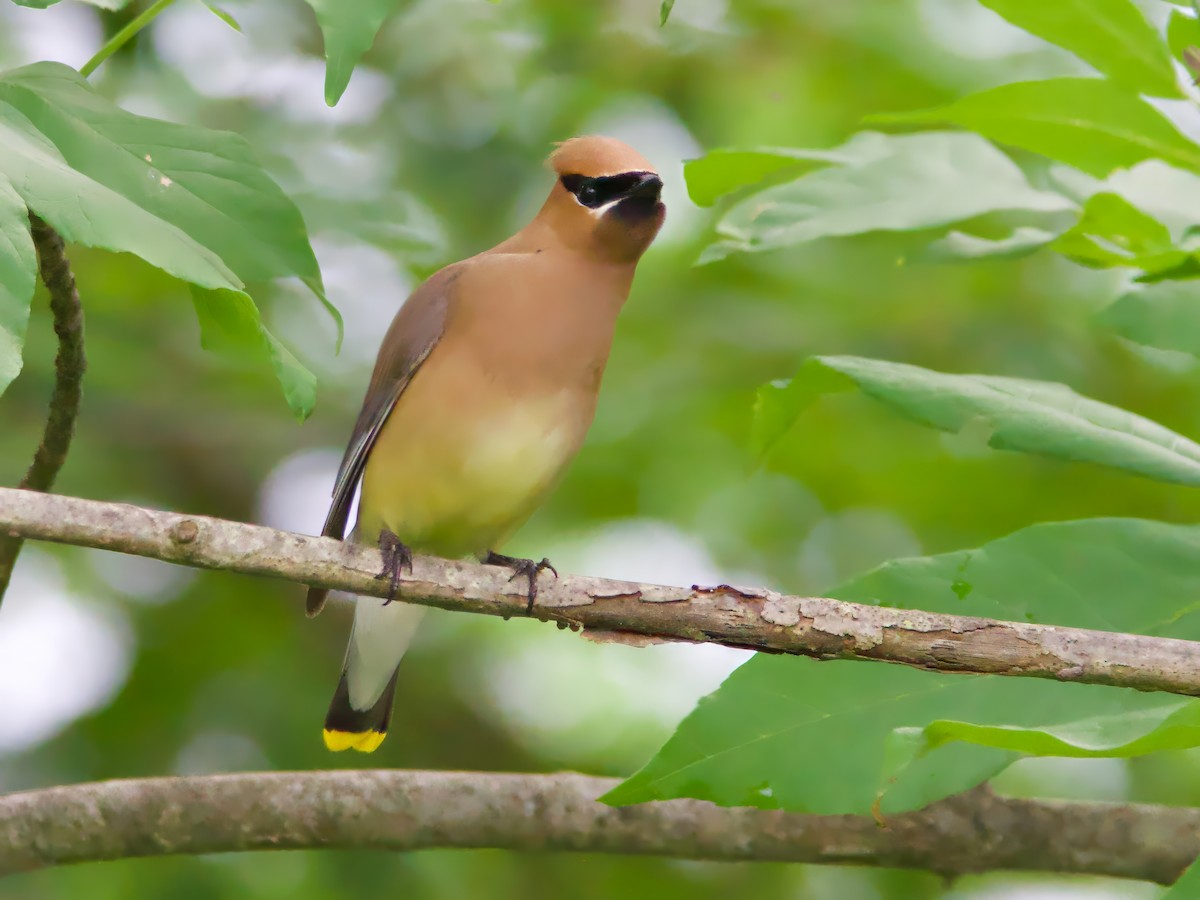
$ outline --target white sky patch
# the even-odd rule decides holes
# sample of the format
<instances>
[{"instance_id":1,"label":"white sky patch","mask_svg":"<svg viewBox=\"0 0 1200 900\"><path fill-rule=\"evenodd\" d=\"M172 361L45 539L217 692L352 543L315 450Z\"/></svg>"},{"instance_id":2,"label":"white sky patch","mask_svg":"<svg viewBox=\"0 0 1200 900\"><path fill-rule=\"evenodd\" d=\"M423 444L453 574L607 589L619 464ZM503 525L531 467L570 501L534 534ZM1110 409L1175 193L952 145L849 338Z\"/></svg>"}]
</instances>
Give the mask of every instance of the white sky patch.
<instances>
[{"instance_id":1,"label":"white sky patch","mask_svg":"<svg viewBox=\"0 0 1200 900\"><path fill-rule=\"evenodd\" d=\"M685 3L677 3L673 8L670 15L670 23L676 27L684 25L707 31L723 31L727 29L726 19L729 13L729 0L690 0ZM661 30L658 4L647 4L639 0L625 6L627 10L639 12L648 8L652 10L653 18L650 24L657 32Z\"/></svg>"},{"instance_id":2,"label":"white sky patch","mask_svg":"<svg viewBox=\"0 0 1200 900\"><path fill-rule=\"evenodd\" d=\"M570 544L555 549L556 559L561 559L570 571L617 579L675 585L732 583L743 585L765 584L765 577L755 573L735 572L720 568L712 559L701 541L668 523L647 519L631 519L612 523Z\"/></svg>"},{"instance_id":3,"label":"white sky patch","mask_svg":"<svg viewBox=\"0 0 1200 900\"><path fill-rule=\"evenodd\" d=\"M696 39L698 33L727 35L737 25L730 22L728 0L691 0L687 3L677 3L671 11L668 27L661 27L661 4L657 2L649 3L644 0L620 0L603 31L619 33L646 45L671 47L678 53L695 52L699 43Z\"/></svg>"},{"instance_id":4,"label":"white sky patch","mask_svg":"<svg viewBox=\"0 0 1200 900\"><path fill-rule=\"evenodd\" d=\"M103 44L103 35L96 9L82 3L58 3L46 9L26 8L3 2L0 6L0 33L13 52L6 55L5 64L13 67L43 60L57 61L76 68L84 64Z\"/></svg>"},{"instance_id":5,"label":"white sky patch","mask_svg":"<svg viewBox=\"0 0 1200 900\"><path fill-rule=\"evenodd\" d=\"M158 560L100 550L83 550L89 560L93 572L111 589L123 598L150 604L164 603L176 598L190 585L197 575L196 570L188 567L173 565Z\"/></svg>"},{"instance_id":6,"label":"white sky patch","mask_svg":"<svg viewBox=\"0 0 1200 900\"><path fill-rule=\"evenodd\" d=\"M24 548L0 612L0 711L0 753L24 750L45 741L79 717L107 704L128 677L134 641L129 623L114 609L100 610L70 595L57 561L33 547Z\"/></svg>"},{"instance_id":7,"label":"white sky patch","mask_svg":"<svg viewBox=\"0 0 1200 900\"><path fill-rule=\"evenodd\" d=\"M334 139L315 141L307 141L278 148L278 152L286 153L300 171L305 190L335 198L342 201L378 199L382 185L390 184L394 162L390 155L394 152L383 143L377 141L365 146L358 146Z\"/></svg>"},{"instance_id":8,"label":"white sky patch","mask_svg":"<svg viewBox=\"0 0 1200 900\"><path fill-rule=\"evenodd\" d=\"M961 57L986 60L1001 59L1046 48L1046 42L1011 24L996 13L973 0L921 0L917 7L921 23L926 33L946 50Z\"/></svg>"},{"instance_id":9,"label":"white sky patch","mask_svg":"<svg viewBox=\"0 0 1200 900\"><path fill-rule=\"evenodd\" d=\"M331 500L331 492L343 451L331 449L303 450L285 458L272 470L262 485L259 498L258 521L269 527L314 535L320 534Z\"/></svg>"},{"instance_id":10,"label":"white sky patch","mask_svg":"<svg viewBox=\"0 0 1200 900\"><path fill-rule=\"evenodd\" d=\"M343 452L343 448L318 448L303 450L284 458L271 471L261 486L258 501L257 521L269 527L311 535L320 535L332 498L331 493ZM349 525L354 526L359 490L356 488ZM340 600L352 598L349 594L334 592L330 599Z\"/></svg>"},{"instance_id":11,"label":"white sky patch","mask_svg":"<svg viewBox=\"0 0 1200 900\"><path fill-rule=\"evenodd\" d=\"M180 4L167 11L156 22L151 34L162 60L177 67L198 93L215 98L248 97L275 108L292 121L334 124L362 123L374 119L392 92L388 78L363 66L357 66L348 88L336 107L329 108L324 101L325 63L321 59L301 53L299 47L303 32L286 25L297 17L290 11L285 13L270 3L244 5L235 10L244 32L236 33L200 4Z\"/></svg>"}]
</instances>

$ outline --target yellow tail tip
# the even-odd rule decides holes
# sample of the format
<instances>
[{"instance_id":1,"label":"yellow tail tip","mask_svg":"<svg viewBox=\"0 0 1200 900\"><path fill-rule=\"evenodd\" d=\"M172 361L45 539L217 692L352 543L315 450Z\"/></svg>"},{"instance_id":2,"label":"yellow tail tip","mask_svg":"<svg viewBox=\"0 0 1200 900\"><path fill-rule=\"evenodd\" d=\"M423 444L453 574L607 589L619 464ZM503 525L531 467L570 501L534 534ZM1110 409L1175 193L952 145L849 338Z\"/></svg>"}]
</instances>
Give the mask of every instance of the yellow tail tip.
<instances>
[{"instance_id":1,"label":"yellow tail tip","mask_svg":"<svg viewBox=\"0 0 1200 900\"><path fill-rule=\"evenodd\" d=\"M366 753L372 752L380 746L386 736L386 732L373 731L359 732L347 732L324 729L323 734L324 743L328 750L336 752L352 749Z\"/></svg>"}]
</instances>

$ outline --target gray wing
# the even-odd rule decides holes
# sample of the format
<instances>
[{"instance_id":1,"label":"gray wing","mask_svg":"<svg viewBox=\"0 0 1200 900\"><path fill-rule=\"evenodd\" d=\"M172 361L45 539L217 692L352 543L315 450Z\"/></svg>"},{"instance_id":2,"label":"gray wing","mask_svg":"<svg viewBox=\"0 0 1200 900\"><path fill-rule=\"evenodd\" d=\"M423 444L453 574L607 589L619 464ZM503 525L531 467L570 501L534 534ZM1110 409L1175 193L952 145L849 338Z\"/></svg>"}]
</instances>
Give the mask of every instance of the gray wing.
<instances>
[{"instance_id":1,"label":"gray wing","mask_svg":"<svg viewBox=\"0 0 1200 900\"><path fill-rule=\"evenodd\" d=\"M454 264L435 273L412 294L394 318L383 341L361 410L337 474L331 506L322 531L322 536L344 539L354 494L363 473L369 454L390 412L423 362L427 359L443 333L451 304L454 285L462 271L462 264ZM306 609L310 617L319 614L329 591L313 587L308 590Z\"/></svg>"}]
</instances>

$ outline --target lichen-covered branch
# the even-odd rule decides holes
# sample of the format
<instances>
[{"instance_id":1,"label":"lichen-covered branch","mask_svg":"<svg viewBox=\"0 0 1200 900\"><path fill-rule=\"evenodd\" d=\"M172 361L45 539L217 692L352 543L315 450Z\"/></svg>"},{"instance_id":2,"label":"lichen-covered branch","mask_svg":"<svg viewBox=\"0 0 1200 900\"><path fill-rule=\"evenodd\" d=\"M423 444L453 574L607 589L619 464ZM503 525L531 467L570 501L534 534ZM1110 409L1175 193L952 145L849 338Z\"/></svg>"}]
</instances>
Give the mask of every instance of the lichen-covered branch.
<instances>
[{"instance_id":1,"label":"lichen-covered branch","mask_svg":"<svg viewBox=\"0 0 1200 900\"><path fill-rule=\"evenodd\" d=\"M807 815L745 808L724 809L702 801L673 800L615 809L594 801L617 782L573 774L538 775L388 770L261 773L113 781L57 787L0 797L0 875L61 864L145 856L276 849L357 848L392 850L475 848L629 854L730 861L780 861L920 868L949 875L1005 869L1084 873L1171 883L1200 850L1200 810L1149 806L1012 800L978 789L918 811L889 818L883 827L868 817Z\"/></svg>"},{"instance_id":2,"label":"lichen-covered branch","mask_svg":"<svg viewBox=\"0 0 1200 900\"><path fill-rule=\"evenodd\" d=\"M660 639L702 642L814 657L886 661L939 671L1040 677L1200 696L1200 644L1183 640L922 612L727 586L674 587L542 573L535 616L603 638L633 643ZM364 595L387 596L387 582L376 578L382 562L376 549L218 519L153 510L135 506L0 488L0 531L15 536L124 552L196 567L267 576ZM507 569L418 556L398 595L406 600L447 609L511 617L525 615L524 583L510 582Z\"/></svg>"},{"instance_id":3,"label":"lichen-covered branch","mask_svg":"<svg viewBox=\"0 0 1200 900\"><path fill-rule=\"evenodd\" d=\"M62 238L40 218L30 215L31 231L38 258L40 276L48 291L58 345L55 362L56 378L43 435L32 462L20 484L21 488L36 491L49 491L65 461L73 435L82 395L82 381L86 365L84 344L82 307ZM22 545L22 537L0 533L0 602L2 600Z\"/></svg>"}]
</instances>

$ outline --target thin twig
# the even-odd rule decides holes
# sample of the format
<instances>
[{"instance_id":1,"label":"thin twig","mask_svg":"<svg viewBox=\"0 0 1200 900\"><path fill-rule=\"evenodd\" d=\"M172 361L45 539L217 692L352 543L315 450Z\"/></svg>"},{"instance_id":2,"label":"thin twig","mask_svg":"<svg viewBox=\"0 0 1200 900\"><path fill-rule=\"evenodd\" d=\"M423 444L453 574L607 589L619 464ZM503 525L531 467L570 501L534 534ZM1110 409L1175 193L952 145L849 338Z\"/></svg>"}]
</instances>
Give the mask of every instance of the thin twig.
<instances>
[{"instance_id":1,"label":"thin twig","mask_svg":"<svg viewBox=\"0 0 1200 900\"><path fill-rule=\"evenodd\" d=\"M132 39L176 0L155 0L157 1L121 29L108 41L102 46L100 50L81 67L79 71L85 78L89 76L108 58Z\"/></svg>"},{"instance_id":2,"label":"thin twig","mask_svg":"<svg viewBox=\"0 0 1200 900\"><path fill-rule=\"evenodd\" d=\"M31 230L38 257L40 276L48 291L58 345L55 362L56 378L43 435L32 462L20 484L20 488L35 491L50 491L66 459L74 432L82 395L82 381L86 366L82 308L63 240L52 228L39 218L31 215ZM2 601L23 542L20 536L0 534L0 601Z\"/></svg>"},{"instance_id":3,"label":"thin twig","mask_svg":"<svg viewBox=\"0 0 1200 900\"><path fill-rule=\"evenodd\" d=\"M542 573L534 615L565 627L586 629L594 638L629 643L663 640L702 642L814 657L886 661L930 670L1046 678L1200 696L1200 644L1183 640L899 609L722 585L676 587ZM0 530L30 538L124 552L196 567L268 576L361 595L387 597L390 583L377 577L382 559L374 548L213 518L172 513L128 505L0 488ZM509 581L509 570L419 556L399 587L400 599L447 609L509 617L526 615L527 596L523 585Z\"/></svg>"},{"instance_id":4,"label":"thin twig","mask_svg":"<svg viewBox=\"0 0 1200 900\"><path fill-rule=\"evenodd\" d=\"M616 809L594 801L617 781L567 773L548 775L387 770L344 770L319 772L252 773L85 783L0 796L0 875L62 864L136 857L277 849L349 848L406 851L434 848L473 848L623 854L726 861L771 861L920 868L949 876L997 870L1021 870L1100 875L1171 883L1200 851L1200 810L1137 805L1020 800L997 797L982 787L921 810L891 817L882 828L871 817L810 815L745 808L723 808L702 801L678 799Z\"/></svg>"}]
</instances>

